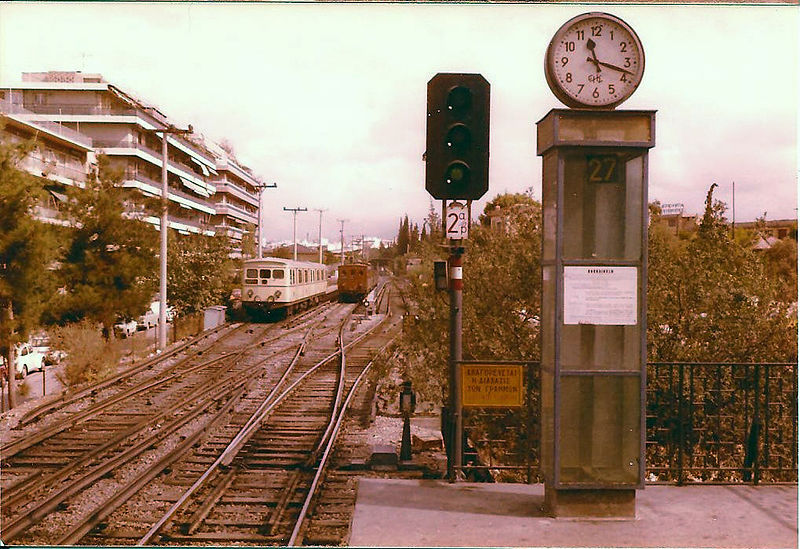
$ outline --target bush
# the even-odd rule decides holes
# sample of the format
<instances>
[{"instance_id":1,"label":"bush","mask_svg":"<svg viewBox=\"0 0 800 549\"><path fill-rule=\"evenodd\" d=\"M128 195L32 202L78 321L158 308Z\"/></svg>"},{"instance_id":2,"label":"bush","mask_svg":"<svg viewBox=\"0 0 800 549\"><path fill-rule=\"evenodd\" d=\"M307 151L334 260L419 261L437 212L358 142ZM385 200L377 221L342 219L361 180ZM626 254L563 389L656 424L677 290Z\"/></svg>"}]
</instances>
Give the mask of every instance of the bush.
<instances>
[{"instance_id":1,"label":"bush","mask_svg":"<svg viewBox=\"0 0 800 549\"><path fill-rule=\"evenodd\" d=\"M107 342L102 336L100 329L91 323L85 321L80 323L71 324L54 329L54 339L56 348L63 349L66 353L66 363L64 369L58 376L61 383L68 387L95 382L109 377L115 373L117 364L122 354L122 345L112 340Z\"/></svg>"}]
</instances>

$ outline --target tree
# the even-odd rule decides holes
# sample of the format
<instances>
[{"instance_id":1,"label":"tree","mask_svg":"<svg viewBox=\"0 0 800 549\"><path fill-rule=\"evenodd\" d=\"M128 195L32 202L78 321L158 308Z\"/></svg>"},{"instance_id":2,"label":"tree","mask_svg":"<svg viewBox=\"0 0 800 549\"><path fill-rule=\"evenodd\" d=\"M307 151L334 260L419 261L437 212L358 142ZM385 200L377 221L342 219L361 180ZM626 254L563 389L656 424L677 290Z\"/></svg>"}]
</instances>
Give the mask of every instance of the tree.
<instances>
[{"instance_id":1,"label":"tree","mask_svg":"<svg viewBox=\"0 0 800 549\"><path fill-rule=\"evenodd\" d=\"M540 313L540 247L541 205L533 200L529 209L511 212L517 230L508 234L492 231L485 227L474 227L467 242L464 262L463 359L539 360L538 322ZM405 323L401 346L403 358L410 367L406 373L424 397L435 400L444 399L447 392L448 334L449 308L447 294L434 290L431 278L434 260L442 259L442 251L437 242L429 240L420 243L418 252L422 259L421 267L409 273L408 297L413 308Z\"/></svg>"},{"instance_id":2,"label":"tree","mask_svg":"<svg viewBox=\"0 0 800 549\"><path fill-rule=\"evenodd\" d=\"M212 237L197 235L178 235L171 238L168 256L167 292L169 297L169 302L178 316L198 312L211 305L223 303L230 294L235 284L235 263L229 258L230 246L228 238L220 235Z\"/></svg>"},{"instance_id":3,"label":"tree","mask_svg":"<svg viewBox=\"0 0 800 549\"><path fill-rule=\"evenodd\" d=\"M16 343L26 340L30 331L38 325L47 300L54 290L49 270L58 251L52 229L33 218L33 210L45 193L42 181L19 169L19 164L31 150L33 143L12 144L2 143L0 147L0 355L4 360L9 390L9 407L15 406L15 359L13 349Z\"/></svg>"},{"instance_id":4,"label":"tree","mask_svg":"<svg viewBox=\"0 0 800 549\"><path fill-rule=\"evenodd\" d=\"M397 239L397 255L404 255L408 253L410 244L409 223L407 214L401 221Z\"/></svg>"},{"instance_id":5,"label":"tree","mask_svg":"<svg viewBox=\"0 0 800 549\"><path fill-rule=\"evenodd\" d=\"M498 209L510 215L513 210L518 209L524 209L525 206L535 208L537 204L540 205L532 196L532 189L528 189L523 193L506 193L497 195L485 205L483 213L480 215L478 220L481 225L486 226L490 226L490 220L489 213Z\"/></svg>"},{"instance_id":6,"label":"tree","mask_svg":"<svg viewBox=\"0 0 800 549\"><path fill-rule=\"evenodd\" d=\"M69 188L67 213L72 224L69 244L60 272L65 291L54 308L54 320L61 324L87 319L101 324L106 338L111 334L111 328L118 317L134 318L145 310L157 288L157 233L150 225L126 215L126 203L136 199L132 191L120 187L121 172L110 167L108 158L100 156L98 173L89 178L85 188Z\"/></svg>"},{"instance_id":7,"label":"tree","mask_svg":"<svg viewBox=\"0 0 800 549\"><path fill-rule=\"evenodd\" d=\"M725 206L722 202L713 201L713 184L707 195L704 216L695 238L687 241L679 240L663 227L652 226L650 231L648 281L648 354L651 361L716 361L725 362L794 361L797 357L797 318L790 305L781 300L781 281L769 272L749 244L743 245L730 237L729 227L724 218Z\"/></svg>"}]
</instances>

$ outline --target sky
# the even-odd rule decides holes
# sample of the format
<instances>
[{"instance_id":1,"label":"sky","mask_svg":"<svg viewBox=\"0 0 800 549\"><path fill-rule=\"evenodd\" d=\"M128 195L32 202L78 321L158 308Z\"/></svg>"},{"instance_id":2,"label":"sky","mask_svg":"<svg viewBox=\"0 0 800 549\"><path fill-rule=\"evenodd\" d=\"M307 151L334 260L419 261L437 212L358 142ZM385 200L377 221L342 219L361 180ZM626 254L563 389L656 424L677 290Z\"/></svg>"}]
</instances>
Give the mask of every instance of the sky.
<instances>
[{"instance_id":1,"label":"sky","mask_svg":"<svg viewBox=\"0 0 800 549\"><path fill-rule=\"evenodd\" d=\"M546 85L543 60L550 38L565 21L584 12L604 11L622 18L637 31L645 51L645 73L639 89L617 109L656 109L656 146L649 152L649 197L664 203L683 203L687 213L701 213L709 185L719 184L714 196L731 206L734 181L736 221L753 220L766 212L768 219L797 218L799 13L796 6L521 4L185 3L0 3L0 86L20 81L22 72L73 70L102 74L107 81L156 106L177 124L190 124L211 141L229 140L239 158L268 183L277 182L278 188L264 191L264 238L274 241L292 239L292 214L282 208L307 207L297 215L297 239L316 241L321 210L323 239L338 243L341 219L347 241L363 234L392 240L404 215L421 225L432 203L424 187L426 84L438 72L481 73L491 84L489 192L473 206L473 216L496 194L530 190L541 199L541 158L536 155L535 123L554 108L564 108Z\"/></svg>"}]
</instances>

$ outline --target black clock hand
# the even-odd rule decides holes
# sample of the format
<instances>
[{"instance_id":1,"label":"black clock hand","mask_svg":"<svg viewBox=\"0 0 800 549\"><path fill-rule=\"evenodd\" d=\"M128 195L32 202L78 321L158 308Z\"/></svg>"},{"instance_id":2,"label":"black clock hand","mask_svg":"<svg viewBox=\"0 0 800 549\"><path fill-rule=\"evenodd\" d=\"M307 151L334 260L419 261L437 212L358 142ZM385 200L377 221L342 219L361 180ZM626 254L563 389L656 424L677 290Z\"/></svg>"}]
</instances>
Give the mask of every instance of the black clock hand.
<instances>
[{"instance_id":1,"label":"black clock hand","mask_svg":"<svg viewBox=\"0 0 800 549\"><path fill-rule=\"evenodd\" d=\"M618 71L632 75L635 75L632 71L625 69L609 63L600 61L598 61L595 63ZM587 60L589 59L588 57Z\"/></svg>"},{"instance_id":2,"label":"black clock hand","mask_svg":"<svg viewBox=\"0 0 800 549\"><path fill-rule=\"evenodd\" d=\"M587 61L593 62L596 68L596 72L601 72L600 63L595 52L595 48L596 44L593 40L589 39L586 44L588 49L592 52L592 58L587 57Z\"/></svg>"}]
</instances>

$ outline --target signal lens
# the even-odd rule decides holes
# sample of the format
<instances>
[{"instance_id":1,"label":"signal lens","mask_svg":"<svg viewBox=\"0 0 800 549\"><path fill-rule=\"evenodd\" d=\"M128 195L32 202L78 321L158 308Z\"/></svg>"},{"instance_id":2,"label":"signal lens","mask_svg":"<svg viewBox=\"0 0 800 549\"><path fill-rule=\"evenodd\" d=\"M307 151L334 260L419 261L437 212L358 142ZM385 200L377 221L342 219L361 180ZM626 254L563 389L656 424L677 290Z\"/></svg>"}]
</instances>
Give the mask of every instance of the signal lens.
<instances>
[{"instance_id":1,"label":"signal lens","mask_svg":"<svg viewBox=\"0 0 800 549\"><path fill-rule=\"evenodd\" d=\"M472 103L472 92L467 87L461 86L453 87L448 94L447 101L447 106L449 110L459 113L469 110Z\"/></svg>"},{"instance_id":2,"label":"signal lens","mask_svg":"<svg viewBox=\"0 0 800 549\"><path fill-rule=\"evenodd\" d=\"M457 153L462 153L467 151L471 145L471 133L467 127L463 124L456 124L449 129L446 138L446 146Z\"/></svg>"},{"instance_id":3,"label":"signal lens","mask_svg":"<svg viewBox=\"0 0 800 549\"><path fill-rule=\"evenodd\" d=\"M456 161L450 164L447 168L445 175L445 180L447 184L460 185L465 185L469 183L470 175L470 169L465 163Z\"/></svg>"}]
</instances>

